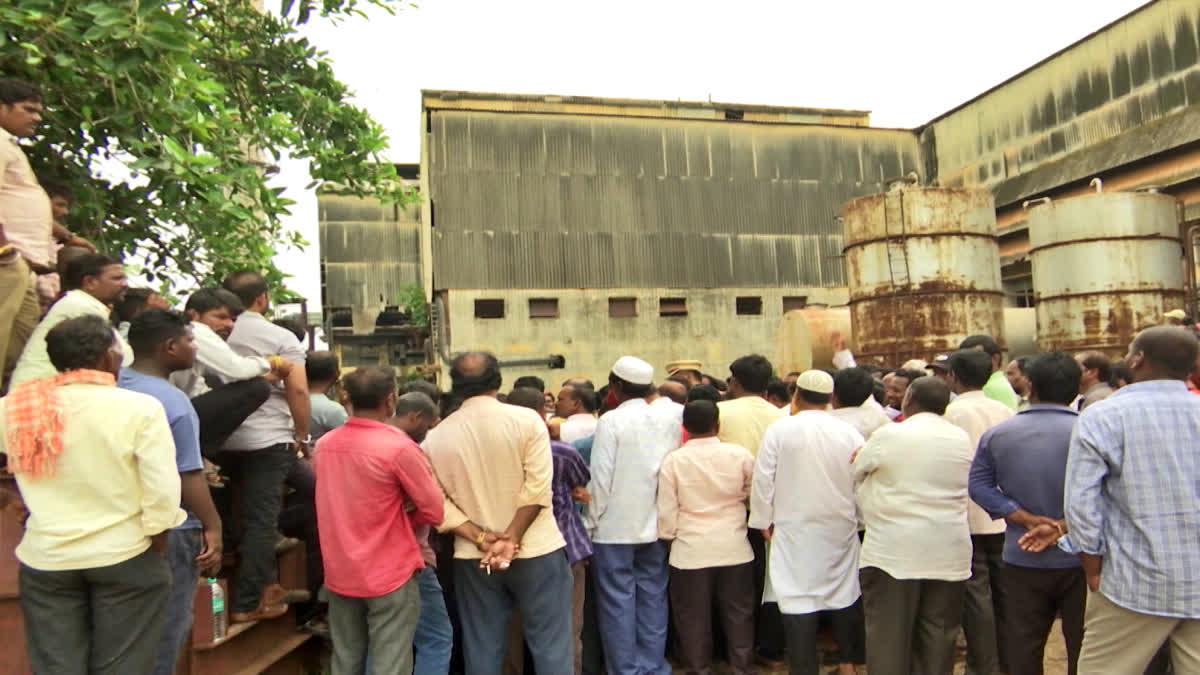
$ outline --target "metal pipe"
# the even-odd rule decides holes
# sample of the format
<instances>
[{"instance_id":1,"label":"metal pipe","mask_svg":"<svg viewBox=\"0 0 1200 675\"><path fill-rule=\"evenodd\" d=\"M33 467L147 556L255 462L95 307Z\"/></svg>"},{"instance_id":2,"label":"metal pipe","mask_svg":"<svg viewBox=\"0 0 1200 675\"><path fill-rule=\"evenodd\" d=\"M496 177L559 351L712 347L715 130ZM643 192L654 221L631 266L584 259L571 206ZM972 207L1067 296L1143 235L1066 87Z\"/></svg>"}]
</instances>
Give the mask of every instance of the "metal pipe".
<instances>
[{"instance_id":1,"label":"metal pipe","mask_svg":"<svg viewBox=\"0 0 1200 675\"><path fill-rule=\"evenodd\" d=\"M1042 197L1034 199L1030 200L1027 200L1022 203L1022 210L1028 210L1031 205L1049 204L1052 201L1050 197Z\"/></svg>"},{"instance_id":2,"label":"metal pipe","mask_svg":"<svg viewBox=\"0 0 1200 675\"><path fill-rule=\"evenodd\" d=\"M498 364L501 368L512 367L537 366L545 367L551 369L561 369L565 368L565 356L557 354L551 354L546 357L538 358L531 358L507 360L501 360Z\"/></svg>"},{"instance_id":3,"label":"metal pipe","mask_svg":"<svg viewBox=\"0 0 1200 675\"><path fill-rule=\"evenodd\" d=\"M1102 193L1102 181L1100 177L1095 177L1090 181L1089 186L1094 187L1097 193Z\"/></svg>"}]
</instances>

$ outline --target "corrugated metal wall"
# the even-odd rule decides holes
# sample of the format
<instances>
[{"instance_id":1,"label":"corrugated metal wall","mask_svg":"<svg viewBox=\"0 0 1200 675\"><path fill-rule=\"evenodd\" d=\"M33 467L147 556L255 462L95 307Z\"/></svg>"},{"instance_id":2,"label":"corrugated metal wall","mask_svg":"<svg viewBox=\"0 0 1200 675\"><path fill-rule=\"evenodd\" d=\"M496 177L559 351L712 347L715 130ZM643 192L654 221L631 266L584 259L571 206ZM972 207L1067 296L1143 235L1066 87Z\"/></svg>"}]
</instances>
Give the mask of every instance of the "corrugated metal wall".
<instances>
[{"instance_id":1,"label":"corrugated metal wall","mask_svg":"<svg viewBox=\"0 0 1200 675\"><path fill-rule=\"evenodd\" d=\"M397 304L404 285L420 284L420 233L419 208L412 207L407 211L372 200L334 195L321 195L319 202L319 224L321 256L325 273L323 303L325 307L355 307Z\"/></svg>"},{"instance_id":2,"label":"corrugated metal wall","mask_svg":"<svg viewBox=\"0 0 1200 675\"><path fill-rule=\"evenodd\" d=\"M879 191L886 179L919 169L917 140L909 131L806 125L769 125L748 123L433 110L427 142L426 178L433 203L433 256L436 288L494 288L842 286L841 227L834 221L838 206L847 199Z\"/></svg>"}]
</instances>

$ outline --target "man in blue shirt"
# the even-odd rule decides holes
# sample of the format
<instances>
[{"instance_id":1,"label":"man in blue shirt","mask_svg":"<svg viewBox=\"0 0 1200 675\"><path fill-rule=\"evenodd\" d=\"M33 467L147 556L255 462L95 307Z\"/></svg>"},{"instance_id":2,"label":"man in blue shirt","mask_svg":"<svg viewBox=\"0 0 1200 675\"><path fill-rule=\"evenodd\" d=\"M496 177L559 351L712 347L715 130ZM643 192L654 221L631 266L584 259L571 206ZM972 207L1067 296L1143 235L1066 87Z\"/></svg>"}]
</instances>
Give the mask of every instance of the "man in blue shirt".
<instances>
[{"instance_id":1,"label":"man in blue shirt","mask_svg":"<svg viewBox=\"0 0 1200 675\"><path fill-rule=\"evenodd\" d=\"M971 498L994 518L1006 518L1007 526L1000 579L1008 602L1005 618L1009 635L1007 661L1010 673L1041 674L1045 644L1056 615L1061 613L1063 633L1067 649L1069 674L1075 674L1082 639L1086 586L1078 557L1053 547L1036 553L1022 550L1019 542L1024 533L1040 524L1054 525L1062 518L1063 490L1068 451L1077 415L1070 405L1077 393L1082 370L1072 356L1059 351L1039 355L1027 362L1023 373L1030 383L1030 407L983 433L970 473L969 490Z\"/></svg>"},{"instance_id":2,"label":"man in blue shirt","mask_svg":"<svg viewBox=\"0 0 1200 675\"><path fill-rule=\"evenodd\" d=\"M172 576L172 582L167 611L167 626L160 642L154 670L155 675L169 675L174 672L176 659L190 632L195 581L198 573L215 574L220 566L222 551L221 521L213 504L204 472L200 448L198 417L187 395L167 381L172 372L192 368L197 354L186 316L170 310L152 309L141 314L130 323L129 339L135 358L130 367L122 369L117 383L120 387L152 396L162 403L172 433L177 466L180 474L183 506L188 511L188 519L168 534L168 555Z\"/></svg>"}]
</instances>

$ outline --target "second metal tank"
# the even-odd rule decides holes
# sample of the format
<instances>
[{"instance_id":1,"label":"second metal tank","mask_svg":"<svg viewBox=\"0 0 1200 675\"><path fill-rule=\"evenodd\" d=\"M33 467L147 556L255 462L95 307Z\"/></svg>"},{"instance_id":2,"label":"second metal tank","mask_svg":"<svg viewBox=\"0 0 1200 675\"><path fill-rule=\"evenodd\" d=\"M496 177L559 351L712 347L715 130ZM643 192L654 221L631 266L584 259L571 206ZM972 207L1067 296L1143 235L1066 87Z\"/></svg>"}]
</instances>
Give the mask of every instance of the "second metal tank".
<instances>
[{"instance_id":1,"label":"second metal tank","mask_svg":"<svg viewBox=\"0 0 1200 675\"><path fill-rule=\"evenodd\" d=\"M1115 358L1123 357L1132 338L1144 327L1160 324L1164 312L1183 307L1184 291L1182 252L1175 198L1151 192L1098 192L1093 194L1035 205L1028 212L1032 271L1037 320L1037 343L1040 350L1099 350Z\"/></svg>"},{"instance_id":2,"label":"second metal tank","mask_svg":"<svg viewBox=\"0 0 1200 675\"><path fill-rule=\"evenodd\" d=\"M911 358L931 359L934 355L955 349L963 338L972 334L989 334L1004 344L1004 299L1001 283L993 197L988 190L920 187L896 183L889 191L845 202L838 211L844 226L844 250L853 335L860 360L882 362L895 367Z\"/></svg>"}]
</instances>

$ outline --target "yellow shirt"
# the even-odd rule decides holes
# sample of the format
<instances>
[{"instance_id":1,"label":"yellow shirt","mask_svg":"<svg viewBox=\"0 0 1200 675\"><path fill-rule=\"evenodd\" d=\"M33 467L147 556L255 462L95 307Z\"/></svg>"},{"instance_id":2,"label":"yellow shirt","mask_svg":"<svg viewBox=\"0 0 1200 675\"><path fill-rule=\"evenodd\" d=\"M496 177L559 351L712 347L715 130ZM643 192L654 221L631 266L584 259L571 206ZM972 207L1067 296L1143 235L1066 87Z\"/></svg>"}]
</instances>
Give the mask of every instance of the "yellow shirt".
<instances>
[{"instance_id":1,"label":"yellow shirt","mask_svg":"<svg viewBox=\"0 0 1200 675\"><path fill-rule=\"evenodd\" d=\"M109 320L110 310L105 304L82 290L71 290L53 305L35 329L21 354L11 379L10 387L15 387L20 384L33 380L57 375L57 370L52 363L47 352L46 336L50 330L65 320L91 314ZM114 336L122 343L124 358L123 365L127 367L132 364L133 356L132 351L114 328Z\"/></svg>"},{"instance_id":2,"label":"yellow shirt","mask_svg":"<svg viewBox=\"0 0 1200 675\"><path fill-rule=\"evenodd\" d=\"M553 465L547 426L542 417L530 409L504 404L490 396L476 396L466 400L460 408L430 431L423 445L445 494L444 520L438 529L444 533L469 521L486 530L500 532L507 528L519 507L537 504L543 507L524 535L517 558L533 558L566 547L551 508ZM480 559L482 555L473 542L456 537L455 558Z\"/></svg>"},{"instance_id":3,"label":"yellow shirt","mask_svg":"<svg viewBox=\"0 0 1200 675\"><path fill-rule=\"evenodd\" d=\"M34 479L20 473L15 477L30 514L25 533L15 552L18 559L31 568L48 571L87 569L117 564L143 553L150 545L150 537L182 523L187 516L180 507L181 491L173 441L162 403L147 395L110 386L76 384L59 387L56 392L63 402L63 452L56 458L54 474ZM5 450L7 431L4 399L0 399L0 450Z\"/></svg>"},{"instance_id":4,"label":"yellow shirt","mask_svg":"<svg viewBox=\"0 0 1200 675\"><path fill-rule=\"evenodd\" d=\"M739 445L750 451L752 455L757 456L764 435L768 426L789 415L758 395L747 395L735 399L723 401L718 404L719 412L719 439L723 442Z\"/></svg>"},{"instance_id":5,"label":"yellow shirt","mask_svg":"<svg viewBox=\"0 0 1200 675\"><path fill-rule=\"evenodd\" d=\"M55 257L50 199L39 183L17 138L0 127L0 222L3 226L8 239L27 260L43 265L51 265Z\"/></svg>"}]
</instances>

